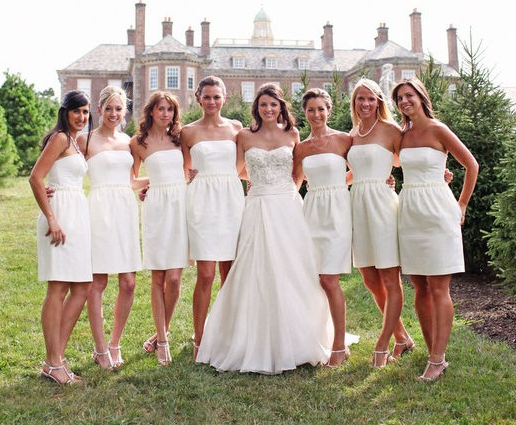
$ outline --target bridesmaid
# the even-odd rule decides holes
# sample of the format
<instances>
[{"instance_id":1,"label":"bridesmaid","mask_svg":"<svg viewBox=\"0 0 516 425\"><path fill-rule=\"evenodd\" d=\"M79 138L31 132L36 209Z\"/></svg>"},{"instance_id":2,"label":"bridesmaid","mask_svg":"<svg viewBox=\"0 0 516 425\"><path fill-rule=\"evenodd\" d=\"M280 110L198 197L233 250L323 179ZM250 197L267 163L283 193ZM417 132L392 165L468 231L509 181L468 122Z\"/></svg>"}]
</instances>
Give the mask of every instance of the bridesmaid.
<instances>
[{"instance_id":1,"label":"bridesmaid","mask_svg":"<svg viewBox=\"0 0 516 425\"><path fill-rule=\"evenodd\" d=\"M401 266L404 273L409 275L415 289L415 307L429 354L427 365L419 380L437 380L449 366L444 357L453 322L453 305L450 295L450 285L452 274L464 271L464 263L461 228L464 222L467 206L475 186L479 167L475 158L459 138L443 123L434 117L430 98L422 82L415 77L398 83L393 90L392 98L402 115L403 138L401 143L400 160L404 176L404 184L400 194L399 231ZM441 180L449 152L465 169L464 182L458 202L449 187Z\"/></svg>"},{"instance_id":2,"label":"bridesmaid","mask_svg":"<svg viewBox=\"0 0 516 425\"><path fill-rule=\"evenodd\" d=\"M85 304L92 279L91 259L90 224L87 201L83 191L83 177L87 170L87 164L81 153L76 141L77 134L85 128L91 118L90 109L90 102L85 92L73 90L65 94L62 104L59 109L57 122L54 128L43 138L41 154L32 170L29 181L40 210L37 226L38 275L39 281L48 281L46 297L43 303L41 318L46 349L46 353L41 375L54 381L59 384L72 384L79 378L74 375L64 357L65 350L71 334ZM48 184L54 191L54 195L48 198L44 180L48 175Z\"/></svg>"},{"instance_id":3,"label":"bridesmaid","mask_svg":"<svg viewBox=\"0 0 516 425\"><path fill-rule=\"evenodd\" d=\"M336 366L348 359L350 354L346 339L356 341L356 337L346 334L346 303L344 293L340 286L339 277L341 273L351 274L351 244L352 232L350 197L346 181L346 157L352 141L350 135L328 128L327 121L332 111L332 101L328 93L321 89L315 88L307 91L302 98L302 106L311 130L309 137L296 146L294 153L294 177L299 187L306 175L308 182L308 191L304 199L303 210L315 248L320 283L327 296L334 327L334 335L331 356L327 365Z\"/></svg>"},{"instance_id":4,"label":"bridesmaid","mask_svg":"<svg viewBox=\"0 0 516 425\"><path fill-rule=\"evenodd\" d=\"M196 97L203 110L203 116L198 120L183 127L180 136L186 169L193 169L196 175L189 185L187 192L187 218L191 258L197 262L197 278L193 296L194 360L201 341L205 322L210 303L212 286L215 275L216 262L218 262L222 286L236 254L236 247L244 203L244 191L237 172L236 137L242 126L240 122L222 117L221 110L226 98L226 87L219 77L209 76L201 80L196 92Z\"/></svg>"},{"instance_id":5,"label":"bridesmaid","mask_svg":"<svg viewBox=\"0 0 516 425\"><path fill-rule=\"evenodd\" d=\"M142 208L143 266L151 271L151 302L156 332L144 344L143 349L150 353L157 351L157 360L160 365L167 366L171 360L167 332L180 295L182 269L188 265L188 244L186 214L186 184L182 153L178 137L180 129L179 112L179 104L173 95L167 92L156 91L150 97L143 109L138 132L130 141L131 150L135 161L134 166L135 174L139 174L141 163L145 162L147 172L150 178L150 187L146 193Z\"/></svg>"},{"instance_id":6,"label":"bridesmaid","mask_svg":"<svg viewBox=\"0 0 516 425\"><path fill-rule=\"evenodd\" d=\"M399 127L393 119L378 83L362 77L358 82L352 94L351 109L353 128L350 134L353 138L353 143L348 153L348 161L353 174L353 183L351 189L351 198L353 225L353 254L354 264L362 275L365 285L372 295L383 317L382 330L374 348L372 367L384 367L392 358L396 359L414 347L414 342L408 334L400 318L404 298L401 284L397 221L398 205L398 197L386 182L390 175L393 165L398 166L398 153L402 135ZM391 357L389 353L389 342L393 333L396 341Z\"/></svg>"},{"instance_id":7,"label":"bridesmaid","mask_svg":"<svg viewBox=\"0 0 516 425\"><path fill-rule=\"evenodd\" d=\"M141 188L147 183L147 179L135 181L132 170L133 161L129 146L129 137L118 129L123 123L126 112L126 94L120 87L107 86L100 93L98 109L101 124L93 131L90 140L82 134L78 137L78 143L88 162L88 171L91 187L88 197L91 217L93 282L88 298L88 315L95 345L92 356L95 362L105 369L121 366L124 362L121 353L120 340L133 304L136 271L141 270L141 255L140 251L138 206L133 190ZM119 289L114 308L114 320L110 340L107 344L103 326L103 294L107 286L109 274L118 274Z\"/></svg>"}]
</instances>

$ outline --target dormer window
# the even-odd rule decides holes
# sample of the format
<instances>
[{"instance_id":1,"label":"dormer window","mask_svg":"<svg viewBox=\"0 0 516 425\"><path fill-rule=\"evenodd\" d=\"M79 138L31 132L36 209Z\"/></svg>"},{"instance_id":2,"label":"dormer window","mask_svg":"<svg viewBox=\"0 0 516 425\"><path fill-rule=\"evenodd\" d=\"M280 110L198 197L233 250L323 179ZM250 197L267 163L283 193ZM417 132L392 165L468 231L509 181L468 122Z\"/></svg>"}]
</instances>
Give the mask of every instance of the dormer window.
<instances>
[{"instance_id":1,"label":"dormer window","mask_svg":"<svg viewBox=\"0 0 516 425\"><path fill-rule=\"evenodd\" d=\"M265 62L267 70L268 69L277 69L277 58L275 57L270 56L265 58Z\"/></svg>"},{"instance_id":2,"label":"dormer window","mask_svg":"<svg viewBox=\"0 0 516 425\"><path fill-rule=\"evenodd\" d=\"M245 58L242 56L233 56L232 59L232 65L234 69L244 69L245 67Z\"/></svg>"},{"instance_id":3,"label":"dormer window","mask_svg":"<svg viewBox=\"0 0 516 425\"><path fill-rule=\"evenodd\" d=\"M298 60L298 69L301 70L307 70L308 68L308 58L304 57L299 57Z\"/></svg>"}]
</instances>

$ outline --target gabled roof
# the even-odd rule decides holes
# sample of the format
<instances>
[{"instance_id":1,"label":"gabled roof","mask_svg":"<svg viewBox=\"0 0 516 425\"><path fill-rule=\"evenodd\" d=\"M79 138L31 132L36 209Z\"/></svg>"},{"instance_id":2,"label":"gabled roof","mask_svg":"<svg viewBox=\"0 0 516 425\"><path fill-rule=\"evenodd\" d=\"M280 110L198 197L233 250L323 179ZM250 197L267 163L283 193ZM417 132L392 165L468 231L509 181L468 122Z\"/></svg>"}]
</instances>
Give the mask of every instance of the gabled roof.
<instances>
[{"instance_id":1,"label":"gabled roof","mask_svg":"<svg viewBox=\"0 0 516 425\"><path fill-rule=\"evenodd\" d=\"M135 56L133 45L123 45L101 44L62 70L63 71L89 71L128 72L130 60Z\"/></svg>"},{"instance_id":2,"label":"gabled roof","mask_svg":"<svg viewBox=\"0 0 516 425\"><path fill-rule=\"evenodd\" d=\"M167 35L156 44L152 46L145 49L144 55L148 54L163 53L168 53L197 54L197 48L187 46L183 44L177 40L171 35Z\"/></svg>"},{"instance_id":3,"label":"gabled roof","mask_svg":"<svg viewBox=\"0 0 516 425\"><path fill-rule=\"evenodd\" d=\"M394 42L389 40L376 47L374 50L368 51L366 55L364 55L364 61L383 61L391 58L412 59L416 61L421 59L424 55L421 53L415 53L405 48Z\"/></svg>"}]
</instances>

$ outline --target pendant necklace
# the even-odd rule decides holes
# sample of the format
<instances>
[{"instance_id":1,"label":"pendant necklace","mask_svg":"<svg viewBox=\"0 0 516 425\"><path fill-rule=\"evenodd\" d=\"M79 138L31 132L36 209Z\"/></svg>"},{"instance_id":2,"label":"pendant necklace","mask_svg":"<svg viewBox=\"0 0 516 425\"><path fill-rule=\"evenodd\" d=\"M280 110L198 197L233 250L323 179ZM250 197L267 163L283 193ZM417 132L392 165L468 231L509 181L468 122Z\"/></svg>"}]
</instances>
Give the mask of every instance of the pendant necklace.
<instances>
[{"instance_id":1,"label":"pendant necklace","mask_svg":"<svg viewBox=\"0 0 516 425\"><path fill-rule=\"evenodd\" d=\"M325 148L328 144L330 140L330 133L327 132L327 131L321 136L313 136L309 139L312 144L319 149L321 149ZM320 138L322 139L323 136L325 136L326 140L324 143L319 146L316 145L315 139Z\"/></svg>"},{"instance_id":2,"label":"pendant necklace","mask_svg":"<svg viewBox=\"0 0 516 425\"><path fill-rule=\"evenodd\" d=\"M364 138L372 132L379 120L379 118L378 116L376 120L374 123L368 131L364 134L363 135L360 131L360 125L358 126L357 133L360 137Z\"/></svg>"}]
</instances>

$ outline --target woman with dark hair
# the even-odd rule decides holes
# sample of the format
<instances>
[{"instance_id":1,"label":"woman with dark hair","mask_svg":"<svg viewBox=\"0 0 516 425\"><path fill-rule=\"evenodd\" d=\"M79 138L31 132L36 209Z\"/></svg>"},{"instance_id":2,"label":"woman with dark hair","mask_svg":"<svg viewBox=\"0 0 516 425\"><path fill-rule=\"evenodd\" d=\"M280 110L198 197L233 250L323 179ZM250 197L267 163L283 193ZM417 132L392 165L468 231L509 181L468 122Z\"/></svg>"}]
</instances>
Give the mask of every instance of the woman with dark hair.
<instances>
[{"instance_id":1,"label":"woman with dark hair","mask_svg":"<svg viewBox=\"0 0 516 425\"><path fill-rule=\"evenodd\" d=\"M337 366L349 358L350 353L348 345L358 340L357 336L346 334L346 303L344 293L340 285L339 277L341 273L351 274L351 245L352 231L350 197L346 179L346 157L352 141L348 134L328 127L328 122L332 109L332 101L330 96L325 90L314 88L309 90L302 96L302 106L311 131L307 139L297 145L294 152L294 176L299 188L306 177L308 184L308 189L303 204L304 213L314 244L320 283L327 296L334 327L334 335L331 356L327 366Z\"/></svg>"},{"instance_id":2,"label":"woman with dark hair","mask_svg":"<svg viewBox=\"0 0 516 425\"><path fill-rule=\"evenodd\" d=\"M119 87L107 86L101 91L97 111L100 117L100 125L92 133L89 139L82 133L78 138L78 143L88 162L88 174L91 186L88 196L90 210L92 239L92 259L93 281L87 300L88 316L95 346L92 356L95 362L105 369L121 366L124 362L121 353L120 340L133 304L136 273L141 267L138 205L133 191L148 184L148 179L135 179L133 173L133 161L129 145L129 136L120 130L126 111L127 100L125 91ZM118 293L113 312L113 325L110 339L107 343L103 325L103 294L107 286L109 274L118 274Z\"/></svg>"},{"instance_id":3,"label":"woman with dark hair","mask_svg":"<svg viewBox=\"0 0 516 425\"><path fill-rule=\"evenodd\" d=\"M195 176L188 186L187 195L187 217L191 259L196 261L197 277L193 298L194 350L193 354L194 360L202 337L205 322L210 303L217 262L219 263L219 271L222 286L235 256L237 240L244 204L244 192L236 169L237 155L236 141L237 133L242 127L241 122L221 117L221 110L226 99L226 89L222 80L214 76L208 76L200 81L196 93L196 98L202 109L203 115L200 119L182 127L180 136L186 169L192 169Z\"/></svg>"},{"instance_id":4,"label":"woman with dark hair","mask_svg":"<svg viewBox=\"0 0 516 425\"><path fill-rule=\"evenodd\" d=\"M453 303L450 296L450 285L452 274L464 271L464 262L461 226L464 222L468 204L476 183L479 166L474 156L459 138L443 123L434 116L431 100L423 83L416 77L398 83L393 89L392 98L401 114L403 135L399 157L399 161L403 169L404 181L400 196L400 203L398 219L399 225L400 260L403 273L409 275L415 289L415 307L429 355L428 361L420 380L431 381L438 379L449 366L444 356L452 328L453 318ZM441 180L449 153L465 168L464 180L459 199L455 200L452 190Z\"/></svg>"},{"instance_id":5,"label":"woman with dark hair","mask_svg":"<svg viewBox=\"0 0 516 425\"><path fill-rule=\"evenodd\" d=\"M188 244L186 214L186 183L183 157L178 137L180 130L179 104L170 92L157 91L152 94L143 109L138 133L130 139L130 145L134 160L135 175L138 176L143 161L150 179L150 186L146 194L142 210L143 267L151 271L151 302L156 332L144 344L143 348L150 353L156 351L159 364L166 367L171 361L167 331L180 295L180 289L182 269L188 265Z\"/></svg>"},{"instance_id":6,"label":"woman with dark hair","mask_svg":"<svg viewBox=\"0 0 516 425\"><path fill-rule=\"evenodd\" d=\"M41 319L46 348L46 355L40 374L60 384L73 384L77 377L71 371L64 355L69 338L85 304L92 279L90 222L87 201L83 191L83 177L87 170L87 164L76 142L77 134L82 131L91 120L89 97L82 91L73 90L65 94L62 104L59 110L57 124L43 139L41 154L32 170L29 181L36 200L40 208L37 227L38 267L38 280L48 282L46 295L42 309ZM45 177L48 177L48 184L54 191L53 196L48 197L45 185Z\"/></svg>"},{"instance_id":7,"label":"woman with dark hair","mask_svg":"<svg viewBox=\"0 0 516 425\"><path fill-rule=\"evenodd\" d=\"M318 364L327 362L330 356L333 329L326 296L319 283L314 252L309 231L303 216L302 201L293 179L293 149L299 141L299 136L281 89L273 84L264 84L258 92L252 107L254 122L251 127L241 130L238 135L238 169L242 170L246 167L251 185L246 200L238 242L237 254L226 280L217 297L207 320L196 362L207 363L221 371L232 370L276 375L305 363Z\"/></svg>"}]
</instances>

